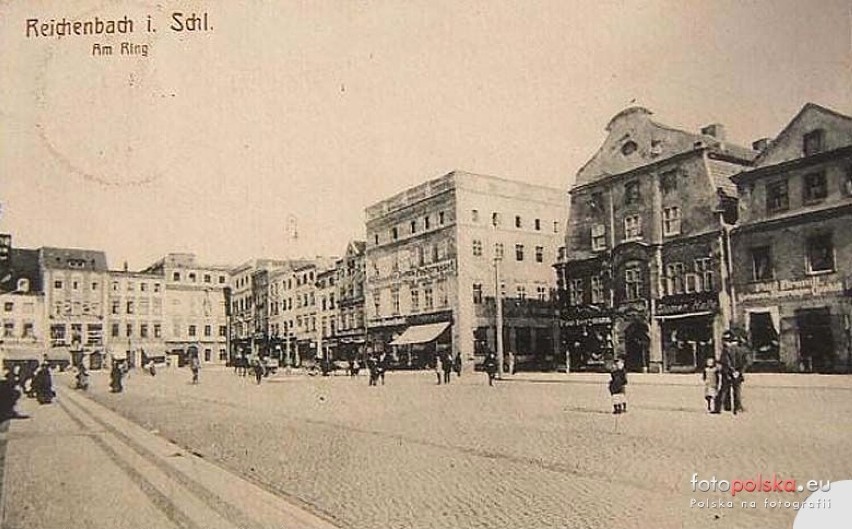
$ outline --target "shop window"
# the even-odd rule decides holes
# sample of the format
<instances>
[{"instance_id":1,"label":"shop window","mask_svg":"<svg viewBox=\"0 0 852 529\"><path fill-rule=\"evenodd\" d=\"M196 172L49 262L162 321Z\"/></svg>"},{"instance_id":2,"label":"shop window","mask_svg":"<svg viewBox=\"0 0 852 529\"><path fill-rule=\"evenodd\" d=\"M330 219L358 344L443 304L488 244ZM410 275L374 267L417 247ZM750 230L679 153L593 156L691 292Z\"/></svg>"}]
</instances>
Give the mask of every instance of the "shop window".
<instances>
[{"instance_id":1,"label":"shop window","mask_svg":"<svg viewBox=\"0 0 852 529\"><path fill-rule=\"evenodd\" d=\"M824 200L827 196L827 187L826 176L824 172L806 174L803 179L804 185L803 194L805 203L816 203Z\"/></svg>"},{"instance_id":2,"label":"shop window","mask_svg":"<svg viewBox=\"0 0 852 529\"><path fill-rule=\"evenodd\" d=\"M786 180L783 180L772 183L767 186L766 208L768 213L783 211L789 210L789 203L788 184Z\"/></svg>"},{"instance_id":3,"label":"shop window","mask_svg":"<svg viewBox=\"0 0 852 529\"><path fill-rule=\"evenodd\" d=\"M808 272L812 273L829 272L835 270L834 248L832 238L830 234L824 234L808 238L807 249Z\"/></svg>"},{"instance_id":4,"label":"shop window","mask_svg":"<svg viewBox=\"0 0 852 529\"><path fill-rule=\"evenodd\" d=\"M751 249L752 270L752 279L755 281L760 281L771 280L773 277L773 267L770 247L766 246L761 247L756 247Z\"/></svg>"},{"instance_id":5,"label":"shop window","mask_svg":"<svg viewBox=\"0 0 852 529\"><path fill-rule=\"evenodd\" d=\"M748 314L749 318L749 326L750 340L754 353L756 361L776 361L780 360L779 335L777 326L781 323L777 316L767 311L768 312L751 312Z\"/></svg>"}]
</instances>

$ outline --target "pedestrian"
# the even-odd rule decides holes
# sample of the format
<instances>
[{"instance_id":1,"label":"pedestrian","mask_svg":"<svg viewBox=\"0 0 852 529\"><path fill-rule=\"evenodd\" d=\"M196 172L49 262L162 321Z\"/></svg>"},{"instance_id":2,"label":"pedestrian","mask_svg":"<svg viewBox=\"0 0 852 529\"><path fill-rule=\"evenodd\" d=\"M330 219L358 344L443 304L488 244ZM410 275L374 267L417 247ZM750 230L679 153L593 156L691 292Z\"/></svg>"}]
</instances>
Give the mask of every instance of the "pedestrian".
<instances>
[{"instance_id":1,"label":"pedestrian","mask_svg":"<svg viewBox=\"0 0 852 529\"><path fill-rule=\"evenodd\" d=\"M156 376L156 369L155 364L153 360L148 361L147 369L148 373L153 377Z\"/></svg>"},{"instance_id":2,"label":"pedestrian","mask_svg":"<svg viewBox=\"0 0 852 529\"><path fill-rule=\"evenodd\" d=\"M119 393L123 391L122 379L123 373L119 361L113 360L113 362L110 374L110 386L111 392L115 393Z\"/></svg>"},{"instance_id":3,"label":"pedestrian","mask_svg":"<svg viewBox=\"0 0 852 529\"><path fill-rule=\"evenodd\" d=\"M45 361L36 373L33 381L33 385L37 401L41 404L50 404L55 395L52 385L52 379L49 366Z\"/></svg>"},{"instance_id":4,"label":"pedestrian","mask_svg":"<svg viewBox=\"0 0 852 529\"><path fill-rule=\"evenodd\" d=\"M434 371L437 378L437 383L439 386L442 382L443 370L442 363L442 359L440 354L436 352L434 356Z\"/></svg>"},{"instance_id":5,"label":"pedestrian","mask_svg":"<svg viewBox=\"0 0 852 529\"><path fill-rule=\"evenodd\" d=\"M453 366L457 376L460 377L462 373L462 366L461 353L457 353L454 358L453 361Z\"/></svg>"},{"instance_id":6,"label":"pedestrian","mask_svg":"<svg viewBox=\"0 0 852 529\"><path fill-rule=\"evenodd\" d=\"M259 357L254 357L252 361L254 374L255 374L256 382L260 386L264 373L264 367Z\"/></svg>"},{"instance_id":7,"label":"pedestrian","mask_svg":"<svg viewBox=\"0 0 852 529\"><path fill-rule=\"evenodd\" d=\"M742 410L741 393L741 386L744 381L743 371L747 365L747 351L731 330L723 333L723 344L719 370L720 376L719 391L713 413L721 413L722 409L726 411L732 411L735 415Z\"/></svg>"},{"instance_id":8,"label":"pedestrian","mask_svg":"<svg viewBox=\"0 0 852 529\"><path fill-rule=\"evenodd\" d=\"M702 376L704 383L705 391L704 393L708 412L713 412L715 405L715 401L718 395L719 379L719 369L716 365L714 357L708 357L706 361L706 366L703 372Z\"/></svg>"},{"instance_id":9,"label":"pedestrian","mask_svg":"<svg viewBox=\"0 0 852 529\"><path fill-rule=\"evenodd\" d=\"M89 376L84 364L80 363L77 369L75 389L86 391L89 386Z\"/></svg>"},{"instance_id":10,"label":"pedestrian","mask_svg":"<svg viewBox=\"0 0 852 529\"><path fill-rule=\"evenodd\" d=\"M731 379L732 405L732 410L735 415L739 412L745 411L742 405L742 385L745 379L744 374L749 364L749 351L744 342L741 338L734 337L729 346L730 350L729 356L731 361Z\"/></svg>"},{"instance_id":11,"label":"pedestrian","mask_svg":"<svg viewBox=\"0 0 852 529\"><path fill-rule=\"evenodd\" d=\"M497 359L494 353L489 351L484 361L483 366L487 374L488 378L489 386L493 386L496 375L498 370Z\"/></svg>"},{"instance_id":12,"label":"pedestrian","mask_svg":"<svg viewBox=\"0 0 852 529\"><path fill-rule=\"evenodd\" d=\"M378 360L374 353L370 353L367 359L367 366L369 374L369 379L368 386L376 386L378 378Z\"/></svg>"},{"instance_id":13,"label":"pedestrian","mask_svg":"<svg viewBox=\"0 0 852 529\"><path fill-rule=\"evenodd\" d=\"M26 416L21 414L15 410L16 405L21 395L21 391L17 388L17 377L15 371L7 369L4 378L0 383L0 422L14 418L26 418Z\"/></svg>"},{"instance_id":14,"label":"pedestrian","mask_svg":"<svg viewBox=\"0 0 852 529\"><path fill-rule=\"evenodd\" d=\"M507 355L508 371L509 375L514 375L515 371L515 356L514 352L510 350Z\"/></svg>"},{"instance_id":15,"label":"pedestrian","mask_svg":"<svg viewBox=\"0 0 852 529\"><path fill-rule=\"evenodd\" d=\"M200 360L197 354L192 354L190 361L190 367L192 374L192 384L198 384L199 380L200 364Z\"/></svg>"},{"instance_id":16,"label":"pedestrian","mask_svg":"<svg viewBox=\"0 0 852 529\"><path fill-rule=\"evenodd\" d=\"M385 381L385 374L389 367L389 356L383 351L380 355L377 361L377 375L381 380L381 384L384 385Z\"/></svg>"},{"instance_id":17,"label":"pedestrian","mask_svg":"<svg viewBox=\"0 0 852 529\"><path fill-rule=\"evenodd\" d=\"M444 353L442 358L443 378L445 384L449 384L452 370L453 366L453 360L451 354L452 353L448 351Z\"/></svg>"},{"instance_id":18,"label":"pedestrian","mask_svg":"<svg viewBox=\"0 0 852 529\"><path fill-rule=\"evenodd\" d=\"M627 375L624 366L624 362L622 358L618 358L614 364L611 373L611 379L609 383L609 391L611 395L613 406L613 414L627 413L627 400L626 395Z\"/></svg>"}]
</instances>

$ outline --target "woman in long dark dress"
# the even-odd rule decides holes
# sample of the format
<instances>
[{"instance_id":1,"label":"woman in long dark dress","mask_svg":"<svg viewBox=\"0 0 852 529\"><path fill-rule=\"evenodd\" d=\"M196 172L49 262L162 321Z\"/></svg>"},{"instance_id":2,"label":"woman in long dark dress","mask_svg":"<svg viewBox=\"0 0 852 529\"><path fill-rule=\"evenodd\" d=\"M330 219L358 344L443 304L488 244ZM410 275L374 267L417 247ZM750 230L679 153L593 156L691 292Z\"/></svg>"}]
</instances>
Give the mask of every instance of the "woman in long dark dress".
<instances>
[{"instance_id":1,"label":"woman in long dark dress","mask_svg":"<svg viewBox=\"0 0 852 529\"><path fill-rule=\"evenodd\" d=\"M52 386L52 379L48 365L45 363L40 368L36 374L33 381L37 401L41 404L50 404L55 395Z\"/></svg>"}]
</instances>

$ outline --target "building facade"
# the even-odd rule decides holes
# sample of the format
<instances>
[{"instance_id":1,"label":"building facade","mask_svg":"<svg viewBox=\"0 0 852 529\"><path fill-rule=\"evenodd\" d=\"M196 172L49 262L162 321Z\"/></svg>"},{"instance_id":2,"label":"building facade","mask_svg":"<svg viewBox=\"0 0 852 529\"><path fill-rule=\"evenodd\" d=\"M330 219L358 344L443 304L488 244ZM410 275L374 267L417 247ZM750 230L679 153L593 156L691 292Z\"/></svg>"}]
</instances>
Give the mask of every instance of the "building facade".
<instances>
[{"instance_id":1,"label":"building facade","mask_svg":"<svg viewBox=\"0 0 852 529\"><path fill-rule=\"evenodd\" d=\"M197 262L195 254L171 253L144 270L142 274L163 276L165 291L163 329L166 353L177 358L178 365L184 365L191 354L197 351L200 360L205 363L225 364L228 359L228 312L227 301L230 267L224 266L207 265Z\"/></svg>"},{"instance_id":2,"label":"building facade","mask_svg":"<svg viewBox=\"0 0 852 529\"><path fill-rule=\"evenodd\" d=\"M760 142L763 149L753 168L734 177L740 194L739 224L732 234L736 319L748 335L754 354L754 369L802 372L852 372L852 276L852 233L848 228L852 219L852 118L809 102L771 143Z\"/></svg>"},{"instance_id":3,"label":"building facade","mask_svg":"<svg viewBox=\"0 0 852 529\"><path fill-rule=\"evenodd\" d=\"M709 125L696 134L653 122L649 110L634 106L617 114L607 126L607 136L599 150L579 171L570 192L570 217L563 256L556 267L562 308L562 348L572 369L605 369L615 356L624 356L629 370L690 371L703 364L705 357L719 355L721 333L731 324L730 263L728 248L729 229L736 221L736 189L729 177L751 164L756 155L752 150L726 143L722 125Z\"/></svg>"},{"instance_id":4,"label":"building facade","mask_svg":"<svg viewBox=\"0 0 852 529\"><path fill-rule=\"evenodd\" d=\"M122 271L108 271L107 312L108 310L106 338L107 348L112 358L126 358L130 366L144 366L150 359L160 363L165 360L166 351L164 330L165 290L165 283L163 274Z\"/></svg>"},{"instance_id":5,"label":"building facade","mask_svg":"<svg viewBox=\"0 0 852 529\"><path fill-rule=\"evenodd\" d=\"M550 294L555 284L551 268L561 239L566 216L564 201L559 190L493 177L456 171L403 192L367 208L366 291L367 340L370 351L391 351L401 366L418 368L427 365L435 353L447 350L461 357L465 366L472 366L477 355L484 356L486 348L496 349L496 328L495 293L499 292L508 301L503 304L505 348L543 363L555 353L555 329Z\"/></svg>"},{"instance_id":6,"label":"building facade","mask_svg":"<svg viewBox=\"0 0 852 529\"><path fill-rule=\"evenodd\" d=\"M338 343L338 356L343 359L358 358L363 358L366 339L366 331L364 310L365 302L364 290L365 286L365 257L366 243L362 241L351 241L348 245L343 257L337 261L335 265L337 277L337 323L335 335Z\"/></svg>"},{"instance_id":7,"label":"building facade","mask_svg":"<svg viewBox=\"0 0 852 529\"><path fill-rule=\"evenodd\" d=\"M39 264L44 292L45 321L48 329L48 345L53 348L68 349L77 361L87 362L92 368L99 368L104 362L104 325L107 320L106 307L106 284L108 280L107 256L101 251L64 248L41 247L39 251Z\"/></svg>"},{"instance_id":8,"label":"building facade","mask_svg":"<svg viewBox=\"0 0 852 529\"><path fill-rule=\"evenodd\" d=\"M46 336L44 299L39 268L39 252L35 250L13 248L10 234L0 234L0 322L2 322L2 335L0 335L0 359L9 361L40 360L44 351Z\"/></svg>"}]
</instances>

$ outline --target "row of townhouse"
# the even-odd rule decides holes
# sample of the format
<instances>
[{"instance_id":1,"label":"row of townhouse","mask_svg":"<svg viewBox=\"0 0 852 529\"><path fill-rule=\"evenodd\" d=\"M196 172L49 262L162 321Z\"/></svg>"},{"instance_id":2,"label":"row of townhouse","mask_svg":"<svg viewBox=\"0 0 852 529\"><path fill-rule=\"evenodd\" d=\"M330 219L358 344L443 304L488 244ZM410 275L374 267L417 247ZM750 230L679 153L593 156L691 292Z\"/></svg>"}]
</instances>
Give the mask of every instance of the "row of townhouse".
<instances>
[{"instance_id":1,"label":"row of townhouse","mask_svg":"<svg viewBox=\"0 0 852 529\"><path fill-rule=\"evenodd\" d=\"M46 247L35 249L13 248L11 236L3 234L0 238L0 302L3 330L0 339L0 352L6 361L48 358L56 361L81 362L96 370L114 359L126 359L132 366L173 355L182 364L190 353L197 353L204 362L224 362L227 358L227 320L225 299L229 282L229 267L200 265L192 254L170 254L142 271L109 270L104 251Z\"/></svg>"},{"instance_id":2,"label":"row of townhouse","mask_svg":"<svg viewBox=\"0 0 852 529\"><path fill-rule=\"evenodd\" d=\"M602 369L615 356L623 356L632 370L693 371L709 357L720 356L722 333L730 328L745 336L753 351L754 369L795 371L848 372L852 367L850 255L852 239L843 228L852 210L852 119L809 102L774 140L760 139L748 148L726 142L724 126L712 124L695 133L657 123L646 108L634 107L622 111L610 121L602 147L577 174L570 194L570 218L564 251L555 267L560 293L562 340L570 366L580 369Z\"/></svg>"}]
</instances>

